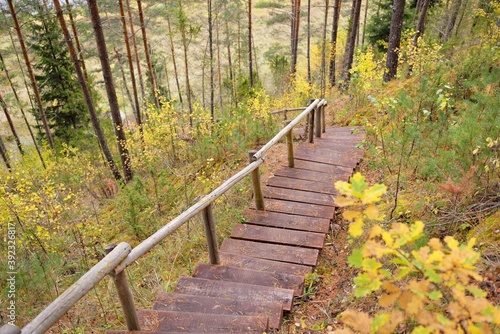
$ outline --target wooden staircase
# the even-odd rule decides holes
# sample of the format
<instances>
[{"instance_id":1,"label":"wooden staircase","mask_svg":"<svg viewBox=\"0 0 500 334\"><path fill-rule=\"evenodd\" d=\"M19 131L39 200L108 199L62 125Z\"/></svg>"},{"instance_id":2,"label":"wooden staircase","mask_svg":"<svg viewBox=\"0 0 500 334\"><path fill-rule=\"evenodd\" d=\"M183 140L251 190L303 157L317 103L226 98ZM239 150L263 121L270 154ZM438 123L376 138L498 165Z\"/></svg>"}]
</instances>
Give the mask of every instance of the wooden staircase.
<instances>
[{"instance_id":1,"label":"wooden staircase","mask_svg":"<svg viewBox=\"0 0 500 334\"><path fill-rule=\"evenodd\" d=\"M315 138L315 144L304 143L295 148L295 168L283 167L273 173L264 187L265 211L250 208L244 212L245 221L235 225L230 238L224 240L219 251L220 265L198 264L192 277L181 277L173 293L159 293L152 310L140 310L139 315L142 330L130 333L263 333L270 329L280 329L284 312L292 311L294 297L302 296L304 285L304 276L312 271L316 265L335 211L334 200L336 193L334 182L338 180L347 181L362 158L363 150L356 147L364 138L363 129L356 127L328 128L321 138ZM126 331L107 331L108 334L129 333Z\"/></svg>"}]
</instances>

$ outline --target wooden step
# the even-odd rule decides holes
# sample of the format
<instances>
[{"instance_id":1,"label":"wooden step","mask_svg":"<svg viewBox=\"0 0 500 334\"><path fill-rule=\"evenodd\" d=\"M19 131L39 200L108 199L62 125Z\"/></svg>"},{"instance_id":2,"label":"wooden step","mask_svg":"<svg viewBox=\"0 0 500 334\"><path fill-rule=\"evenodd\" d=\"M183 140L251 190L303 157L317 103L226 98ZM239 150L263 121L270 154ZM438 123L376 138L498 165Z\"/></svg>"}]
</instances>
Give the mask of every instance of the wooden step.
<instances>
[{"instance_id":1,"label":"wooden step","mask_svg":"<svg viewBox=\"0 0 500 334\"><path fill-rule=\"evenodd\" d=\"M287 263L264 259L261 259L244 255L231 253L220 251L219 253L221 264L226 265L254 270L272 272L299 275L304 275L312 272L313 267L309 266Z\"/></svg>"},{"instance_id":2,"label":"wooden step","mask_svg":"<svg viewBox=\"0 0 500 334\"><path fill-rule=\"evenodd\" d=\"M328 233L330 225L330 219L300 216L277 212L273 212L258 210L248 209L243 212L245 219L245 223L264 226L276 227L322 233Z\"/></svg>"},{"instance_id":3,"label":"wooden step","mask_svg":"<svg viewBox=\"0 0 500 334\"><path fill-rule=\"evenodd\" d=\"M269 326L276 329L280 328L282 319L282 304L279 302L254 301L209 297L197 295L189 295L177 293L169 293L163 292L158 295L153 307L153 310L191 312L195 313L216 314L256 316L267 316L269 319Z\"/></svg>"},{"instance_id":4,"label":"wooden step","mask_svg":"<svg viewBox=\"0 0 500 334\"><path fill-rule=\"evenodd\" d=\"M286 230L281 228L277 228L243 224L235 224L230 238L270 243L280 244L310 248L322 249L324 246L325 234L311 232L291 230Z\"/></svg>"},{"instance_id":5,"label":"wooden step","mask_svg":"<svg viewBox=\"0 0 500 334\"><path fill-rule=\"evenodd\" d=\"M233 239L225 239L220 248L221 251L235 254L245 254L246 256L250 256L258 258L298 264L304 265L315 266L317 263L319 252L317 249L304 248L282 245L270 244L258 242Z\"/></svg>"},{"instance_id":6,"label":"wooden step","mask_svg":"<svg viewBox=\"0 0 500 334\"><path fill-rule=\"evenodd\" d=\"M358 159L352 159L350 152L339 153L333 152L329 152L329 154L324 154L320 148L312 147L298 146L294 153L294 157L297 159L305 160L346 167L355 168L359 162Z\"/></svg>"},{"instance_id":7,"label":"wooden step","mask_svg":"<svg viewBox=\"0 0 500 334\"><path fill-rule=\"evenodd\" d=\"M321 182L285 177L278 176L274 176L269 178L267 182L266 181L267 186L278 187L282 188L299 190L318 193L328 194L337 196L338 192L335 188L333 179L326 181Z\"/></svg>"},{"instance_id":8,"label":"wooden step","mask_svg":"<svg viewBox=\"0 0 500 334\"><path fill-rule=\"evenodd\" d=\"M334 198L335 196L328 194L316 193L307 191L274 187L266 186L263 189L264 198L268 198L304 203L321 205L335 207Z\"/></svg>"},{"instance_id":9,"label":"wooden step","mask_svg":"<svg viewBox=\"0 0 500 334\"><path fill-rule=\"evenodd\" d=\"M295 159L294 168L298 169L302 169L315 171L330 174L341 173L352 174L353 169L349 167L338 166L334 165L317 162L298 159Z\"/></svg>"},{"instance_id":10,"label":"wooden step","mask_svg":"<svg viewBox=\"0 0 500 334\"><path fill-rule=\"evenodd\" d=\"M283 288L293 290L295 296L299 296L303 294L304 280L304 276L300 276L287 274L266 272L240 268L236 267L221 265L213 265L200 263L195 269L193 277L215 280L228 281L262 286Z\"/></svg>"},{"instance_id":11,"label":"wooden step","mask_svg":"<svg viewBox=\"0 0 500 334\"><path fill-rule=\"evenodd\" d=\"M268 320L266 316L221 315L185 312L148 310L138 310L138 315L141 326L141 331L107 331L106 334L131 333L129 334L148 333L248 333L262 333L268 329ZM144 321L149 323L144 325Z\"/></svg>"},{"instance_id":12,"label":"wooden step","mask_svg":"<svg viewBox=\"0 0 500 334\"><path fill-rule=\"evenodd\" d=\"M292 307L293 297L294 291L289 289L276 288L224 281L211 280L200 278L195 278L181 277L175 289L175 292L186 294L198 295L232 299L255 301L277 302L281 302L284 311L290 311Z\"/></svg>"},{"instance_id":13,"label":"wooden step","mask_svg":"<svg viewBox=\"0 0 500 334\"><path fill-rule=\"evenodd\" d=\"M284 167L274 172L274 175L284 177L311 181L328 183L331 184L338 180L349 178L352 172L348 171L340 171L336 173L330 174L314 171L310 171L302 169Z\"/></svg>"},{"instance_id":14,"label":"wooden step","mask_svg":"<svg viewBox=\"0 0 500 334\"><path fill-rule=\"evenodd\" d=\"M332 219L334 215L335 208L320 205L316 205L307 203L302 203L279 200L271 199L267 199L264 201L265 205L265 211L272 212L278 212L295 215L305 216L319 218ZM255 204L251 203L251 208L255 208Z\"/></svg>"}]
</instances>

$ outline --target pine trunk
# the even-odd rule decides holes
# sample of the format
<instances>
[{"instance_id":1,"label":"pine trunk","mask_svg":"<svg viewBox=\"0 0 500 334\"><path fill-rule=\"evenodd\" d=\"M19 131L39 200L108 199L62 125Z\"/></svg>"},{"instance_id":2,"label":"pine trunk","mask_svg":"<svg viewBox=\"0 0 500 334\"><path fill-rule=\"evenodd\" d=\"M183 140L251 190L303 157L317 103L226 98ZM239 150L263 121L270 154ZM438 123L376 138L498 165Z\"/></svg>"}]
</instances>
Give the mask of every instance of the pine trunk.
<instances>
[{"instance_id":1,"label":"pine trunk","mask_svg":"<svg viewBox=\"0 0 500 334\"><path fill-rule=\"evenodd\" d=\"M401 36L403 23L405 0L394 0L392 17L391 18L391 22L387 55L386 64L386 69L384 73L383 79L386 83L391 80L395 77L397 73L398 63L399 49L401 40Z\"/></svg>"},{"instance_id":2,"label":"pine trunk","mask_svg":"<svg viewBox=\"0 0 500 334\"><path fill-rule=\"evenodd\" d=\"M118 102L109 61L107 49L102 28L101 21L96 0L88 0L88 4L95 37L100 60L103 73L103 77L105 85L110 108L111 115L113 119L118 148L126 181L130 181L133 177L133 175L130 158L127 146L125 133L120 114Z\"/></svg>"},{"instance_id":3,"label":"pine trunk","mask_svg":"<svg viewBox=\"0 0 500 334\"><path fill-rule=\"evenodd\" d=\"M188 49L187 32L186 21L181 26L181 32L183 45L184 57L185 72L186 88L186 93L188 106L189 116L189 122L191 127L193 126L193 122L192 115L193 114L192 99L191 89L189 77L189 68ZM180 11L183 16L184 14L182 5L182 1L179 1Z\"/></svg>"},{"instance_id":4,"label":"pine trunk","mask_svg":"<svg viewBox=\"0 0 500 334\"><path fill-rule=\"evenodd\" d=\"M9 172L13 172L12 171L8 154L2 138L0 135L0 154Z\"/></svg>"},{"instance_id":5,"label":"pine trunk","mask_svg":"<svg viewBox=\"0 0 500 334\"><path fill-rule=\"evenodd\" d=\"M351 71L354 56L355 46L356 37L359 24L360 13L361 9L361 0L353 0L349 27L348 32L348 38L347 38L342 69L342 84L341 89L345 90L348 88L350 80L350 69Z\"/></svg>"},{"instance_id":6,"label":"pine trunk","mask_svg":"<svg viewBox=\"0 0 500 334\"><path fill-rule=\"evenodd\" d=\"M235 93L234 76L233 71L232 56L230 40L230 32L227 20L225 23L226 31L226 43L227 47L228 61L229 77L231 84L231 103L234 101L235 97Z\"/></svg>"},{"instance_id":7,"label":"pine trunk","mask_svg":"<svg viewBox=\"0 0 500 334\"><path fill-rule=\"evenodd\" d=\"M452 31L455 26L455 25L458 15L462 2L462 0L454 0L450 17L445 30L444 32L443 39L442 41L445 42L450 38L451 34Z\"/></svg>"},{"instance_id":8,"label":"pine trunk","mask_svg":"<svg viewBox=\"0 0 500 334\"><path fill-rule=\"evenodd\" d=\"M141 95L143 103L144 103L145 99L145 90L142 73L142 68L140 63L140 59L137 45L137 41L132 15L130 3L130 0L126 0L126 4L129 22L130 27L131 31L133 48L134 48L134 52L136 64L138 77L141 90Z\"/></svg>"},{"instance_id":9,"label":"pine trunk","mask_svg":"<svg viewBox=\"0 0 500 334\"><path fill-rule=\"evenodd\" d=\"M217 56L217 67L218 75L219 97L219 101L220 109L222 112L224 103L223 102L223 94L222 77L221 60L220 53L220 49L219 28L219 19L217 15L216 20L216 36Z\"/></svg>"},{"instance_id":10,"label":"pine trunk","mask_svg":"<svg viewBox=\"0 0 500 334\"><path fill-rule=\"evenodd\" d=\"M79 60L81 64L84 76L86 81L88 81L88 76L85 63L83 56L83 52L79 39L77 31L76 26L71 9L71 6L69 0L65 0L69 18L70 19L70 23L75 41L79 57Z\"/></svg>"},{"instance_id":11,"label":"pine trunk","mask_svg":"<svg viewBox=\"0 0 500 334\"><path fill-rule=\"evenodd\" d=\"M214 64L213 41L213 28L212 5L212 0L207 0L208 8L208 19L209 39L208 43L209 51L209 56L210 78L210 110L211 120L214 121L214 89L215 91L214 82Z\"/></svg>"},{"instance_id":12,"label":"pine trunk","mask_svg":"<svg viewBox=\"0 0 500 334\"><path fill-rule=\"evenodd\" d=\"M310 29L311 27L311 0L308 0L307 9L307 57L307 73L308 83L310 84L312 83L311 72L311 59L310 55L311 35Z\"/></svg>"},{"instance_id":13,"label":"pine trunk","mask_svg":"<svg viewBox=\"0 0 500 334\"><path fill-rule=\"evenodd\" d=\"M328 17L329 0L325 0L325 7L324 22L322 38L322 48L321 69L321 97L324 98L326 91L326 37Z\"/></svg>"},{"instance_id":14,"label":"pine trunk","mask_svg":"<svg viewBox=\"0 0 500 334\"><path fill-rule=\"evenodd\" d=\"M0 91L0 103L1 105L7 120L10 128L15 140L17 146L21 154L24 155L24 151L20 140L16 130L9 112L8 107L3 98L3 96Z\"/></svg>"},{"instance_id":15,"label":"pine trunk","mask_svg":"<svg viewBox=\"0 0 500 334\"><path fill-rule=\"evenodd\" d=\"M367 18L368 12L369 0L366 0L365 10L364 12L363 29L361 45L363 46L365 41L366 28Z\"/></svg>"},{"instance_id":16,"label":"pine trunk","mask_svg":"<svg viewBox=\"0 0 500 334\"><path fill-rule=\"evenodd\" d=\"M252 48L252 0L248 0L248 52L249 72L250 88L253 88L254 84L253 77L253 69Z\"/></svg>"},{"instance_id":17,"label":"pine trunk","mask_svg":"<svg viewBox=\"0 0 500 334\"><path fill-rule=\"evenodd\" d=\"M416 29L416 31L413 40L412 46L415 51L418 47L418 41L420 37L424 33L425 25L425 20L427 12L430 2L430 0L423 0L422 5L417 24ZM407 75L408 77L410 76L413 69L413 64L408 65Z\"/></svg>"},{"instance_id":18,"label":"pine trunk","mask_svg":"<svg viewBox=\"0 0 500 334\"><path fill-rule=\"evenodd\" d=\"M300 0L292 0L293 5L292 6L292 29L291 34L292 32L291 39L291 73L293 76L296 72L297 63L298 45L299 28L300 22L300 8L301 4Z\"/></svg>"},{"instance_id":19,"label":"pine trunk","mask_svg":"<svg viewBox=\"0 0 500 334\"><path fill-rule=\"evenodd\" d=\"M147 35L142 7L142 0L137 0L139 16L144 47L146 62L148 67L148 71L150 82L153 97L156 108L160 108L156 86L154 73L150 56L148 42Z\"/></svg>"},{"instance_id":20,"label":"pine trunk","mask_svg":"<svg viewBox=\"0 0 500 334\"><path fill-rule=\"evenodd\" d=\"M35 97L38 107L45 132L50 147L54 150L54 143L48 122L45 113L38 86L36 82L34 72L28 55L26 46L24 40L15 9L13 5L12 0L8 0L9 7L14 24L17 34L21 49L23 55L30 79Z\"/></svg>"},{"instance_id":21,"label":"pine trunk","mask_svg":"<svg viewBox=\"0 0 500 334\"><path fill-rule=\"evenodd\" d=\"M180 85L176 59L175 54L175 50L173 40L173 35L170 20L167 15L166 19L170 44L170 48L172 56L172 60L174 69L174 73L176 82L177 92L178 90L179 101L180 103L184 103L183 102Z\"/></svg>"},{"instance_id":22,"label":"pine trunk","mask_svg":"<svg viewBox=\"0 0 500 334\"><path fill-rule=\"evenodd\" d=\"M332 31L330 45L329 81L331 87L335 86L336 82L336 59L337 43L338 29L340 14L341 5L342 1L340 0L334 0L333 16Z\"/></svg>"}]
</instances>

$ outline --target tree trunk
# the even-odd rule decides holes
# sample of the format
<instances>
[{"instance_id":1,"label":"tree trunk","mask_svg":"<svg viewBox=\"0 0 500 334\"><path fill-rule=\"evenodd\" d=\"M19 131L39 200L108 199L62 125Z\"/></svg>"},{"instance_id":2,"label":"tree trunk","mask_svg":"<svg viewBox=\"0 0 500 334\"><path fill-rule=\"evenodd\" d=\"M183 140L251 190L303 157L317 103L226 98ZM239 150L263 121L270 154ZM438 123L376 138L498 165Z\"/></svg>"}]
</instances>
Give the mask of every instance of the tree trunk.
<instances>
[{"instance_id":1,"label":"tree trunk","mask_svg":"<svg viewBox=\"0 0 500 334\"><path fill-rule=\"evenodd\" d=\"M8 153L4 144L2 137L0 135L0 154L9 172L13 172L12 171L9 158Z\"/></svg>"},{"instance_id":2,"label":"tree trunk","mask_svg":"<svg viewBox=\"0 0 500 334\"><path fill-rule=\"evenodd\" d=\"M366 26L367 20L368 8L369 4L369 0L366 0L366 2L364 14L363 28L362 39L361 45L363 46L365 41Z\"/></svg>"},{"instance_id":3,"label":"tree trunk","mask_svg":"<svg viewBox=\"0 0 500 334\"><path fill-rule=\"evenodd\" d=\"M174 69L174 73L176 82L176 86L178 91L179 101L181 103L183 103L183 101L180 87L179 78L177 67L177 64L175 54L175 50L173 42L173 35L170 20L167 15L166 20L168 29L168 33L170 42L170 47L172 56L172 60Z\"/></svg>"},{"instance_id":4,"label":"tree trunk","mask_svg":"<svg viewBox=\"0 0 500 334\"><path fill-rule=\"evenodd\" d=\"M467 12L468 0L465 0L460 18L456 26L455 32L455 36L458 36L459 29L464 17L465 13Z\"/></svg>"},{"instance_id":5,"label":"tree trunk","mask_svg":"<svg viewBox=\"0 0 500 334\"><path fill-rule=\"evenodd\" d=\"M235 90L234 77L233 70L232 57L230 39L230 32L227 20L225 23L226 31L226 41L227 49L228 61L229 77L231 84L231 103L234 101L235 97Z\"/></svg>"},{"instance_id":6,"label":"tree trunk","mask_svg":"<svg viewBox=\"0 0 500 334\"><path fill-rule=\"evenodd\" d=\"M142 73L142 68L140 63L140 59L137 44L137 40L133 21L131 8L130 4L130 0L126 0L126 4L129 22L132 38L132 42L134 50L136 64L138 77L141 90L141 95L143 103L144 103L145 99L145 90Z\"/></svg>"},{"instance_id":7,"label":"tree trunk","mask_svg":"<svg viewBox=\"0 0 500 334\"><path fill-rule=\"evenodd\" d=\"M248 50L249 72L250 88L253 88L254 84L253 77L253 69L252 48L252 0L248 0Z\"/></svg>"},{"instance_id":8,"label":"tree trunk","mask_svg":"<svg viewBox=\"0 0 500 334\"><path fill-rule=\"evenodd\" d=\"M84 76L86 81L88 81L88 74L86 68L85 62L83 56L83 50L82 50L77 31L75 22L72 14L71 7L69 0L65 0L71 26L77 49L80 63L81 63Z\"/></svg>"},{"instance_id":9,"label":"tree trunk","mask_svg":"<svg viewBox=\"0 0 500 334\"><path fill-rule=\"evenodd\" d=\"M44 168L46 168L46 166L38 144L31 128L28 121L15 87L13 83L8 70L7 67L2 68L5 72L6 77L12 90L19 108L21 112L22 117L30 134L30 136L36 149L37 153ZM4 61L2 56L0 53L0 62L4 64Z\"/></svg>"},{"instance_id":10,"label":"tree trunk","mask_svg":"<svg viewBox=\"0 0 500 334\"><path fill-rule=\"evenodd\" d=\"M219 94L219 101L220 109L222 112L224 103L223 102L223 96L222 75L221 64L220 49L219 28L219 19L217 14L216 19L216 36L217 56L217 63Z\"/></svg>"},{"instance_id":11,"label":"tree trunk","mask_svg":"<svg viewBox=\"0 0 500 334\"><path fill-rule=\"evenodd\" d=\"M36 82L34 72L30 62L26 47L22 33L12 0L8 0L9 7L16 31L21 48L32 86L33 90L40 114L49 145L54 150L54 143L47 119L45 113L38 86Z\"/></svg>"},{"instance_id":12,"label":"tree trunk","mask_svg":"<svg viewBox=\"0 0 500 334\"><path fill-rule=\"evenodd\" d=\"M209 49L209 55L210 77L210 111L211 119L213 122L214 118L214 64L213 41L213 32L212 9L212 0L207 0L208 8L208 19L209 39L208 43Z\"/></svg>"},{"instance_id":13,"label":"tree trunk","mask_svg":"<svg viewBox=\"0 0 500 334\"><path fill-rule=\"evenodd\" d=\"M83 92L89 113L90 119L99 142L99 145L107 161L109 167L116 180L121 180L122 178L120 173L109 148L103 132L99 124L96 111L92 99L90 91L86 82L82 71L79 65L80 63L71 39L71 37L64 18L62 9L59 0L53 0L59 22L60 25L67 43L71 59L74 65L80 86Z\"/></svg>"},{"instance_id":14,"label":"tree trunk","mask_svg":"<svg viewBox=\"0 0 500 334\"><path fill-rule=\"evenodd\" d=\"M311 0L308 0L307 7L307 57L307 74L308 82L311 86L312 81L311 74L311 59L310 55L311 35L310 29L311 25Z\"/></svg>"},{"instance_id":15,"label":"tree trunk","mask_svg":"<svg viewBox=\"0 0 500 334\"><path fill-rule=\"evenodd\" d=\"M337 40L339 20L340 16L340 12L342 1L340 0L334 0L333 18L331 40L330 44L331 50L330 48L329 78L329 82L331 87L335 86L336 82L336 63L335 65L336 60Z\"/></svg>"},{"instance_id":16,"label":"tree trunk","mask_svg":"<svg viewBox=\"0 0 500 334\"><path fill-rule=\"evenodd\" d=\"M453 3L452 10L448 21L444 33L442 41L443 43L447 41L450 37L452 31L455 26L456 21L462 2L462 0L455 0Z\"/></svg>"},{"instance_id":17,"label":"tree trunk","mask_svg":"<svg viewBox=\"0 0 500 334\"><path fill-rule=\"evenodd\" d=\"M133 177L133 173L130 158L127 146L125 133L121 118L117 97L113 81L107 50L97 4L96 0L88 0L88 5L95 36L97 48L102 68L104 81L105 85L111 113L113 119L118 148L124 171L125 179L128 183Z\"/></svg>"},{"instance_id":18,"label":"tree trunk","mask_svg":"<svg viewBox=\"0 0 500 334\"><path fill-rule=\"evenodd\" d=\"M297 63L298 45L299 34L300 16L300 12L301 0L292 0L292 24L291 47L291 73L293 76L296 72Z\"/></svg>"},{"instance_id":19,"label":"tree trunk","mask_svg":"<svg viewBox=\"0 0 500 334\"><path fill-rule=\"evenodd\" d=\"M186 93L188 105L189 115L189 121L191 128L193 125L193 121L192 116L193 112L192 101L192 95L189 77L189 64L188 53L187 28L187 19L183 10L182 1L179 1L179 7L180 13L178 13L182 16L180 19L181 23L180 24L180 28L182 37L184 56L185 73L186 87Z\"/></svg>"},{"instance_id":20,"label":"tree trunk","mask_svg":"<svg viewBox=\"0 0 500 334\"><path fill-rule=\"evenodd\" d=\"M321 69L321 97L324 98L326 91L326 37L328 17L329 0L325 0L325 5L324 24L322 38L322 48Z\"/></svg>"},{"instance_id":21,"label":"tree trunk","mask_svg":"<svg viewBox=\"0 0 500 334\"><path fill-rule=\"evenodd\" d=\"M348 31L348 37L346 41L346 44L342 69L342 73L341 77L343 82L341 86L342 91L348 88L350 80L350 69L351 71L354 56L355 44L356 36L358 28L360 15L361 4L361 0L353 0L353 2L351 14Z\"/></svg>"},{"instance_id":22,"label":"tree trunk","mask_svg":"<svg viewBox=\"0 0 500 334\"><path fill-rule=\"evenodd\" d=\"M430 0L423 0L422 2L422 6L417 24L416 29L416 31L413 40L412 47L415 51L418 47L418 42L419 38L423 35L425 26L425 21L426 15L430 2ZM409 64L409 66L407 72L407 76L408 78L411 74L413 68L413 64Z\"/></svg>"},{"instance_id":23,"label":"tree trunk","mask_svg":"<svg viewBox=\"0 0 500 334\"><path fill-rule=\"evenodd\" d=\"M20 140L15 128L6 103L3 98L3 96L0 91L0 103L2 106L5 115L12 133L14 137L16 144L21 154L24 155L24 151Z\"/></svg>"},{"instance_id":24,"label":"tree trunk","mask_svg":"<svg viewBox=\"0 0 500 334\"><path fill-rule=\"evenodd\" d=\"M135 104L127 84L127 80L124 69L123 70L122 57L121 55L116 47L114 47L114 49L117 59L118 60L117 65L121 74L122 79L124 88L131 107L132 112L137 122L137 116L136 118L137 112L136 106Z\"/></svg>"},{"instance_id":25,"label":"tree trunk","mask_svg":"<svg viewBox=\"0 0 500 334\"><path fill-rule=\"evenodd\" d=\"M136 111L136 119L139 129L141 137L143 133L142 126L141 114L140 105L138 97L137 87L134 69L132 58L132 54L129 41L129 37L125 15L125 12L123 4L123 0L119 0L120 13L123 32L126 49L128 63L132 85L133 94L135 107ZM126 82L123 83L126 85Z\"/></svg>"},{"instance_id":26,"label":"tree trunk","mask_svg":"<svg viewBox=\"0 0 500 334\"><path fill-rule=\"evenodd\" d=\"M154 72L152 67L152 63L150 57L146 29L144 20L144 16L142 8L142 0L137 0L140 22L142 34L145 53L146 63L147 63L149 76L152 92L153 97L156 108L160 108L156 86Z\"/></svg>"},{"instance_id":27,"label":"tree trunk","mask_svg":"<svg viewBox=\"0 0 500 334\"><path fill-rule=\"evenodd\" d=\"M405 0L394 0L392 17L391 18L391 22L387 55L386 64L386 69L384 72L383 80L387 82L391 80L396 76L397 72L399 51L403 21L405 2Z\"/></svg>"}]
</instances>

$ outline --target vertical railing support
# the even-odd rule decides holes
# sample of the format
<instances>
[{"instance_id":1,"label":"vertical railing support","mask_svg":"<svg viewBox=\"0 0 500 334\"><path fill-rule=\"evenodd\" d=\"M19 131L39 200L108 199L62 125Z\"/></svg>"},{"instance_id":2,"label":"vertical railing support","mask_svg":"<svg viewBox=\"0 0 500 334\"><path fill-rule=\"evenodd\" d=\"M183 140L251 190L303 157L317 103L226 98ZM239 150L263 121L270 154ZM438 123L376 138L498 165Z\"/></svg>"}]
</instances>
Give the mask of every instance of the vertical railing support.
<instances>
[{"instance_id":1,"label":"vertical railing support","mask_svg":"<svg viewBox=\"0 0 500 334\"><path fill-rule=\"evenodd\" d=\"M18 326L9 324L6 324L0 327L0 334L19 334L21 333L21 329Z\"/></svg>"},{"instance_id":2,"label":"vertical railing support","mask_svg":"<svg viewBox=\"0 0 500 334\"><path fill-rule=\"evenodd\" d=\"M316 111L319 109L315 108L313 109L312 109L309 115L309 121L308 138L308 142L310 143L314 143L314 129L315 117Z\"/></svg>"},{"instance_id":3,"label":"vertical railing support","mask_svg":"<svg viewBox=\"0 0 500 334\"><path fill-rule=\"evenodd\" d=\"M315 134L316 138L321 138L321 133L322 127L321 129L322 123L322 119L323 107L321 106L319 107L317 107L316 110L315 115L316 113L315 119L316 117L315 124Z\"/></svg>"},{"instance_id":4,"label":"vertical railing support","mask_svg":"<svg viewBox=\"0 0 500 334\"><path fill-rule=\"evenodd\" d=\"M215 224L213 216L212 204L210 204L205 208L203 209L202 214L205 230L208 248L210 260L210 264L219 264L220 260L219 259L218 248L216 234Z\"/></svg>"},{"instance_id":5,"label":"vertical railing support","mask_svg":"<svg viewBox=\"0 0 500 334\"><path fill-rule=\"evenodd\" d=\"M127 282L125 270L123 270L117 274L112 274L113 279L117 290L118 295L124 314L128 330L131 331L136 330L140 330L140 326L136 309L134 303L132 294ZM116 244L109 244L104 249L107 254L111 252L116 246Z\"/></svg>"},{"instance_id":6,"label":"vertical railing support","mask_svg":"<svg viewBox=\"0 0 500 334\"><path fill-rule=\"evenodd\" d=\"M252 183L255 200L256 208L258 210L263 210L265 209L264 204L264 200L262 191L261 187L260 176L259 168L257 168L253 170L251 175L252 179ZM250 150L248 151L249 157L249 161L251 164L254 160L253 155L258 152L255 150Z\"/></svg>"},{"instance_id":7,"label":"vertical railing support","mask_svg":"<svg viewBox=\"0 0 500 334\"><path fill-rule=\"evenodd\" d=\"M322 106L322 113L321 111L322 119L322 133L326 133L326 123L325 110L327 102L325 101Z\"/></svg>"},{"instance_id":8,"label":"vertical railing support","mask_svg":"<svg viewBox=\"0 0 500 334\"><path fill-rule=\"evenodd\" d=\"M293 168L294 166L294 157L293 138L293 128L286 133L287 150L288 154L287 153L288 161L288 167ZM287 126L290 122L291 124L291 120L289 120L285 122L285 126Z\"/></svg>"}]
</instances>

